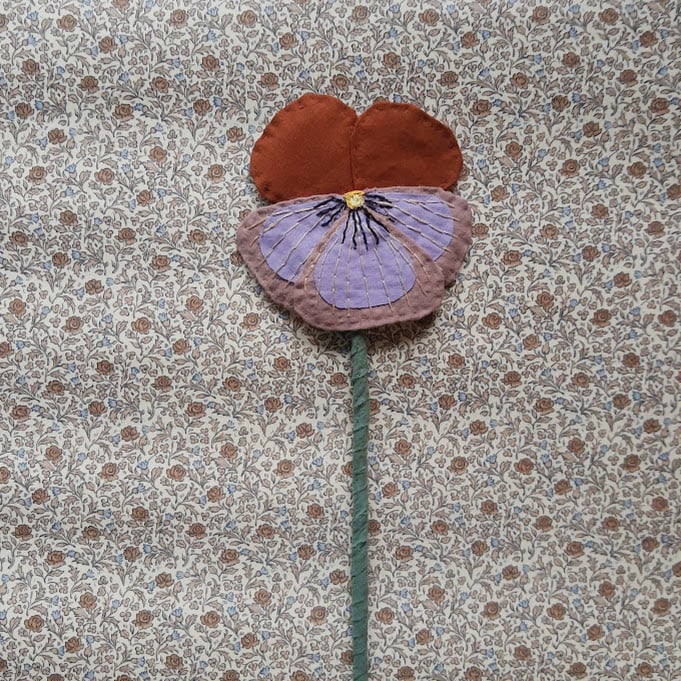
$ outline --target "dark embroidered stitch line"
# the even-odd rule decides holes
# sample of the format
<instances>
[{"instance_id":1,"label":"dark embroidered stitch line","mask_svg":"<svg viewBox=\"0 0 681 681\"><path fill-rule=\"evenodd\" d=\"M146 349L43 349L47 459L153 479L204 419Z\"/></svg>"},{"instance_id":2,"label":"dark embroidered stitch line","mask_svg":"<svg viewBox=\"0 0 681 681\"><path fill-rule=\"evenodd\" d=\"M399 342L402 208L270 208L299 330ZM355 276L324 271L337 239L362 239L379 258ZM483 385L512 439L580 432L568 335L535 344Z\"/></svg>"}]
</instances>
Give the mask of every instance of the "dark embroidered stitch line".
<instances>
[{"instance_id":1,"label":"dark embroidered stitch line","mask_svg":"<svg viewBox=\"0 0 681 681\"><path fill-rule=\"evenodd\" d=\"M383 196L379 194L366 194L362 205L356 208L352 208L348 206L344 197L332 196L314 205L317 217L324 218L320 221L319 226L325 228L332 224L343 212L347 211L341 239L341 243L344 243L351 229L352 248L357 251L357 237L361 237L365 247L368 249L367 231L374 240L376 246L380 243L379 233L374 225L382 230L387 231L386 227L372 214L375 213L386 218L390 217L388 211L393 205Z\"/></svg>"}]
</instances>

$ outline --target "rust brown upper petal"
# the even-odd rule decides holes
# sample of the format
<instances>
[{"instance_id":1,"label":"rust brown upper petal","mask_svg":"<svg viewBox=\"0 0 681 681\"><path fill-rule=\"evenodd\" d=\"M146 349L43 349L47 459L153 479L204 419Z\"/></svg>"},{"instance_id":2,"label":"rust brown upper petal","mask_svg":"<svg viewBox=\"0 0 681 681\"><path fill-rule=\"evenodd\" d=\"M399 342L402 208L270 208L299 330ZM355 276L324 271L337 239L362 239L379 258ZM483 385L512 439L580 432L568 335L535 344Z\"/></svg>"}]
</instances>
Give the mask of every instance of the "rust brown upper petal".
<instances>
[{"instance_id":1,"label":"rust brown upper petal","mask_svg":"<svg viewBox=\"0 0 681 681\"><path fill-rule=\"evenodd\" d=\"M378 102L365 111L358 119L352 136L351 147L353 176L355 188L398 186L428 186L446 188L453 186L458 179L462 165L462 156L459 146L452 130L414 105L402 103Z\"/></svg>"},{"instance_id":2,"label":"rust brown upper petal","mask_svg":"<svg viewBox=\"0 0 681 681\"><path fill-rule=\"evenodd\" d=\"M333 193L344 193L353 189L353 183L350 156L350 141L357 118L355 111L336 98L327 95L305 94L278 112L267 126L251 152L250 172L261 195L270 201L275 202L306 196Z\"/></svg>"}]
</instances>

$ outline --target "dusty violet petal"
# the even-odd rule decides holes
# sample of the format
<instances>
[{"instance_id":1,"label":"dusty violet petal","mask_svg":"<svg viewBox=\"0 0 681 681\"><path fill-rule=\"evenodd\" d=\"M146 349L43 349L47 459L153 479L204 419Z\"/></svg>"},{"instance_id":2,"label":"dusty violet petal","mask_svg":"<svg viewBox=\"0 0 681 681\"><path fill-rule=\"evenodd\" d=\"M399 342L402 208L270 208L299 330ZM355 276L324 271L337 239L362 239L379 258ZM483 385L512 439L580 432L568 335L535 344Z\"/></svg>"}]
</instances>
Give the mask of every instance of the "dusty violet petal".
<instances>
[{"instance_id":1,"label":"dusty violet petal","mask_svg":"<svg viewBox=\"0 0 681 681\"><path fill-rule=\"evenodd\" d=\"M237 245L245 261L273 300L296 312L313 326L329 330L361 329L422 318L434 310L440 303L446 286L453 281L470 242L470 212L465 201L451 193L437 188L392 187L384 190L370 190L364 195L365 205L350 212L341 195L320 195L278 203L252 212L237 230Z\"/></svg>"},{"instance_id":2,"label":"dusty violet petal","mask_svg":"<svg viewBox=\"0 0 681 681\"><path fill-rule=\"evenodd\" d=\"M407 294L416 282L416 263L404 246L377 225L373 227L376 239L367 225L367 216L360 212L357 218L361 231L361 235L351 233L351 229L338 228L319 257L314 272L314 284L320 296L328 303L340 309L375 308L390 304ZM353 227L350 220L348 227Z\"/></svg>"},{"instance_id":3,"label":"dusty violet petal","mask_svg":"<svg viewBox=\"0 0 681 681\"><path fill-rule=\"evenodd\" d=\"M293 277L325 232L321 230L318 235L306 234L316 222L315 204L330 198L325 195L293 200L263 207L248 214L237 230L237 247L244 260L263 288L274 301L290 309L293 308L293 284L286 277ZM285 229L277 230L277 216L287 217L294 221L298 209L302 218L287 242L281 242L286 246L272 249L274 243ZM291 248L302 238L307 240L305 247ZM280 269L281 277L275 271Z\"/></svg>"},{"instance_id":4,"label":"dusty violet petal","mask_svg":"<svg viewBox=\"0 0 681 681\"><path fill-rule=\"evenodd\" d=\"M277 204L262 224L258 239L259 248L269 267L280 277L288 281L294 281L306 260L327 231L323 226L326 215L318 215L320 200L314 199L310 201L302 201L294 206Z\"/></svg>"},{"instance_id":5,"label":"dusty violet petal","mask_svg":"<svg viewBox=\"0 0 681 681\"><path fill-rule=\"evenodd\" d=\"M418 245L440 266L444 273L446 286L453 283L471 242L472 215L467 202L456 194L434 187L393 187L386 189L373 189L367 191L367 196L370 200L374 196L387 198L387 204L378 199L378 207L384 210L393 226Z\"/></svg>"},{"instance_id":6,"label":"dusty violet petal","mask_svg":"<svg viewBox=\"0 0 681 681\"><path fill-rule=\"evenodd\" d=\"M314 282L315 267L328 242L334 238L333 232L323 240L312 255L295 284L294 299L294 309L304 319L313 326L328 330L353 330L371 328L387 324L419 319L429 314L440 304L445 289L443 273L437 264L412 242L407 239L397 230L392 230L388 238L397 242L405 249L411 259L416 276L415 284L403 296L389 304L372 307L340 309L324 300ZM380 286L379 281L374 284Z\"/></svg>"}]
</instances>

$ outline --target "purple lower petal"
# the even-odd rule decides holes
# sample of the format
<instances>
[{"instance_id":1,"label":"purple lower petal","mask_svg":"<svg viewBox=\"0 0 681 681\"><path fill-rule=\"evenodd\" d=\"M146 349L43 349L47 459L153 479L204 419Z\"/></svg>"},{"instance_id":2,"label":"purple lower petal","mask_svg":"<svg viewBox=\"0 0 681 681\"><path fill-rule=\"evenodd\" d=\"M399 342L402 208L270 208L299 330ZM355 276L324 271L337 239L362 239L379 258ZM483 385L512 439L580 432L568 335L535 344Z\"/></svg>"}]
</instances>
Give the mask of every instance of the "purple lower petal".
<instances>
[{"instance_id":1,"label":"purple lower petal","mask_svg":"<svg viewBox=\"0 0 681 681\"><path fill-rule=\"evenodd\" d=\"M382 228L374 224L371 231L364 216L359 216L360 229L355 236L355 245L352 239L353 232L351 220L347 230L339 228L320 255L314 270L314 283L323 300L340 309L356 309L376 307L391 303L405 296L415 284L416 276L412 258L408 251ZM378 235L378 244L374 235ZM343 243L344 230L346 235Z\"/></svg>"},{"instance_id":2,"label":"purple lower petal","mask_svg":"<svg viewBox=\"0 0 681 681\"><path fill-rule=\"evenodd\" d=\"M304 263L331 226L322 224L328 215L318 215L320 202L333 197L315 197L312 201L297 203L277 209L266 219L259 240L259 247L269 267L280 277L288 281L294 281L302 269Z\"/></svg>"},{"instance_id":3,"label":"purple lower petal","mask_svg":"<svg viewBox=\"0 0 681 681\"><path fill-rule=\"evenodd\" d=\"M455 227L451 209L444 201L430 193L408 192L385 192L378 190L367 193L367 200L376 202L379 209L383 211L389 222L430 256L433 260L437 260L451 242Z\"/></svg>"}]
</instances>

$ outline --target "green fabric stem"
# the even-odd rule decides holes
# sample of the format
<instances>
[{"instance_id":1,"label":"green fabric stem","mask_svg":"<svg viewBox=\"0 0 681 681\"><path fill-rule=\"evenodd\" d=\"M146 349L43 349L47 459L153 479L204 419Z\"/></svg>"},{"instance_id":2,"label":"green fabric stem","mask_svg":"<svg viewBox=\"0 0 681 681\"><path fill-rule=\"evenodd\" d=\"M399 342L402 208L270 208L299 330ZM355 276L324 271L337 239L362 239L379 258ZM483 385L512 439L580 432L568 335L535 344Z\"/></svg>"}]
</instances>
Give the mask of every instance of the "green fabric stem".
<instances>
[{"instance_id":1,"label":"green fabric stem","mask_svg":"<svg viewBox=\"0 0 681 681\"><path fill-rule=\"evenodd\" d=\"M368 681L368 652L367 639L368 617L368 495L367 448L369 417L369 405L367 347L366 339L360 331L352 334L351 354L352 364L353 435L352 484L353 503L351 565L352 607L353 664L353 681Z\"/></svg>"}]
</instances>

